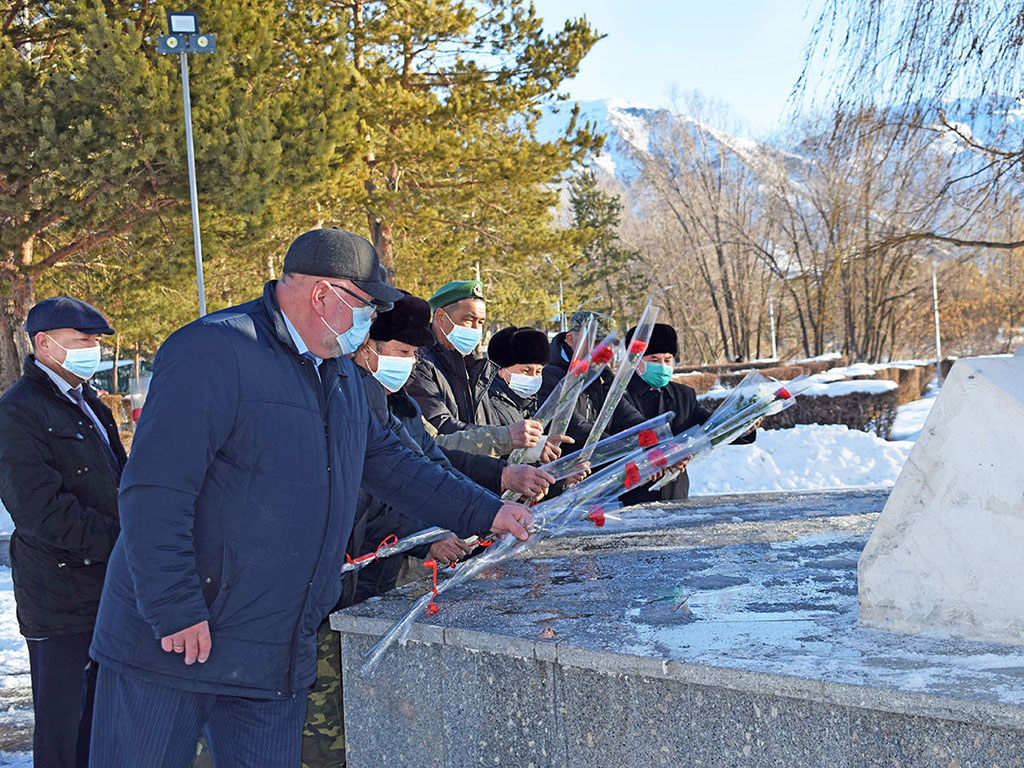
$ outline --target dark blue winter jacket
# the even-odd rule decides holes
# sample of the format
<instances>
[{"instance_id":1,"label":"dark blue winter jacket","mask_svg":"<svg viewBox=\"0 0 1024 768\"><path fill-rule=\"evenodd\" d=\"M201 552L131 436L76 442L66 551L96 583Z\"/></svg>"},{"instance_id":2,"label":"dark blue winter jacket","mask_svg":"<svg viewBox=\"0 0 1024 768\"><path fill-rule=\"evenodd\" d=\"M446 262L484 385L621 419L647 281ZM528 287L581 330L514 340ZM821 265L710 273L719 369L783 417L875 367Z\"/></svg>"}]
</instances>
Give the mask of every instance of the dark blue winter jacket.
<instances>
[{"instance_id":1,"label":"dark blue winter jacket","mask_svg":"<svg viewBox=\"0 0 1024 768\"><path fill-rule=\"evenodd\" d=\"M496 496L409 452L394 434L370 416L360 377L347 357L322 364L323 390L313 363L298 354L285 325L271 281L260 299L204 317L175 332L158 352L151 386L122 481L119 502L122 532L110 560L91 650L95 660L120 672L185 690L262 698L287 697L309 686L315 678L315 630L339 598L341 566L361 483L377 497L413 516L426 507L451 511L446 526L463 536L488 529L501 503ZM210 621L213 648L206 664L185 665L181 654L162 652L159 639L204 620Z\"/></svg>"}]
</instances>

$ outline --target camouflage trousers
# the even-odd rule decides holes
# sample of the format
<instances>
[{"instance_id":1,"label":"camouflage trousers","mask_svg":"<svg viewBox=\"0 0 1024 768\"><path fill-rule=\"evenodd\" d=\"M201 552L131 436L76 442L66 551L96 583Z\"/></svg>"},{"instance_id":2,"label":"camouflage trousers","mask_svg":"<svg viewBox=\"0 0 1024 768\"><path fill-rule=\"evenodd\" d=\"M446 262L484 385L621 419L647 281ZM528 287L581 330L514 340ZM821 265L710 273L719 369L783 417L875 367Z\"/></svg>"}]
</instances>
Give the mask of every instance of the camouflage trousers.
<instances>
[{"instance_id":1,"label":"camouflage trousers","mask_svg":"<svg viewBox=\"0 0 1024 768\"><path fill-rule=\"evenodd\" d=\"M303 732L302 755L302 768L344 768L346 761L344 732L340 648L340 634L331 630L327 620L317 630L317 677L308 694L306 720ZM204 736L197 745L197 755L190 768L214 768L214 763Z\"/></svg>"},{"instance_id":2,"label":"camouflage trousers","mask_svg":"<svg viewBox=\"0 0 1024 768\"><path fill-rule=\"evenodd\" d=\"M329 628L329 623L326 619L317 630L317 678L308 693L306 721L303 732L302 755L302 768L343 768L346 761L343 712L340 641L340 634Z\"/></svg>"}]
</instances>

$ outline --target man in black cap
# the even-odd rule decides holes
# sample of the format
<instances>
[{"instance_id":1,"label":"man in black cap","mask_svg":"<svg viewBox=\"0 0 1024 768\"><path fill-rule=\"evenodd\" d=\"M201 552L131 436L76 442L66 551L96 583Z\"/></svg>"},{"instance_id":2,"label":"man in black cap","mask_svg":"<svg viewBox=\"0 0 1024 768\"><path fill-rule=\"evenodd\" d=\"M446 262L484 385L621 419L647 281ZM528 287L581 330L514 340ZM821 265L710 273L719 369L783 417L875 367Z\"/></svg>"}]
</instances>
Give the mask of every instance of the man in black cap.
<instances>
[{"instance_id":1,"label":"man in black cap","mask_svg":"<svg viewBox=\"0 0 1024 768\"><path fill-rule=\"evenodd\" d=\"M96 666L89 660L89 649L108 559L119 532L117 496L121 471L126 458L113 417L88 384L100 361L100 337L114 333L103 316L89 304L67 296L41 300L28 313L26 327L35 352L26 359L23 375L0 400L0 495L14 522L10 553L19 625L28 645L35 716L34 757L37 766L87 766L90 728Z\"/></svg>"},{"instance_id":2,"label":"man in black cap","mask_svg":"<svg viewBox=\"0 0 1024 768\"><path fill-rule=\"evenodd\" d=\"M361 378L348 356L363 343L375 313L402 296L379 279L379 260L366 239L334 228L310 231L295 239L286 253L282 280L268 282L260 299L209 315L178 330L161 347L122 483L120 506L122 533L112 553L90 652L99 663L90 766L189 766L200 731L204 730L215 762L256 768L299 765L307 689L316 676L316 630L339 598L341 566L361 484L406 514L444 516L444 526L462 536L493 531L528 537L529 511L457 478L414 453L370 415Z\"/></svg>"},{"instance_id":3,"label":"man in black cap","mask_svg":"<svg viewBox=\"0 0 1024 768\"><path fill-rule=\"evenodd\" d=\"M677 435L693 426L705 423L712 414L697 401L695 390L672 379L678 348L677 335L673 326L656 322L643 357L627 387L624 398L647 419L672 411L675 415L670 425L673 433ZM678 478L657 491L642 487L629 491L621 498L626 505L688 499L689 479L685 469ZM736 444L751 443L755 440L755 429L735 440ZM627 342L632 339L636 330L634 326L627 333Z\"/></svg>"},{"instance_id":4,"label":"man in black cap","mask_svg":"<svg viewBox=\"0 0 1024 768\"><path fill-rule=\"evenodd\" d=\"M404 293L391 310L378 316L370 328L369 337L352 356L362 376L370 413L412 450L454 474L467 477L491 491L513 490L528 498L536 498L546 491L554 479L545 472L530 465L510 465L502 459L450 449L441 450L427 431L418 405L403 389L415 361L417 350L434 342L430 326L430 307L423 299ZM326 620L318 632L318 675L310 693L303 743L303 764L305 768L325 768L344 765L344 732L339 637ZM369 488L360 492L353 529L346 552L353 558L373 552L384 539L392 535L403 538L437 523L430 510L420 517L412 517L375 496ZM406 557L385 558L345 577L338 609L394 589ZM452 535L410 553L412 557L432 557L444 566L459 560L472 549L459 537Z\"/></svg>"}]
</instances>

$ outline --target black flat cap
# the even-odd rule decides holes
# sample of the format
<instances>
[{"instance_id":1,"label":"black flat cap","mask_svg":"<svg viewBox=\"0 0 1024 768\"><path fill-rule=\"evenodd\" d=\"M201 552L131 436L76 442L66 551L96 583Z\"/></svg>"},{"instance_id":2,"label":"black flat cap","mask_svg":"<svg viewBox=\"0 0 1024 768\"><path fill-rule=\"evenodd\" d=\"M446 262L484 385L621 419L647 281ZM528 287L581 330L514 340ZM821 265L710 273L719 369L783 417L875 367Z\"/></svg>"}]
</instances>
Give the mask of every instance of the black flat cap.
<instances>
[{"instance_id":1,"label":"black flat cap","mask_svg":"<svg viewBox=\"0 0 1024 768\"><path fill-rule=\"evenodd\" d=\"M429 346L435 342L435 337L430 329L431 311L427 301L402 291L398 291L404 295L395 302L392 309L379 314L372 324L369 333L369 339L377 341L387 341L396 340L417 347Z\"/></svg>"},{"instance_id":2,"label":"black flat cap","mask_svg":"<svg viewBox=\"0 0 1024 768\"><path fill-rule=\"evenodd\" d=\"M660 323L656 323L653 327L651 336L645 351L645 355L661 354L666 353L674 355L678 355L678 343L676 331L673 327L667 324ZM637 329L634 325L627 333L627 338L631 341Z\"/></svg>"},{"instance_id":3,"label":"black flat cap","mask_svg":"<svg viewBox=\"0 0 1024 768\"><path fill-rule=\"evenodd\" d=\"M96 309L84 301L66 296L56 296L38 302L28 312L25 325L26 332L33 337L39 332L65 328L70 328L86 334L100 334L109 335L114 333L104 316Z\"/></svg>"},{"instance_id":4,"label":"black flat cap","mask_svg":"<svg viewBox=\"0 0 1024 768\"><path fill-rule=\"evenodd\" d=\"M402 298L402 293L380 280L381 271L378 255L373 245L363 237L334 227L306 231L291 243L284 260L283 271L316 276L349 280L372 297L377 303L390 304Z\"/></svg>"},{"instance_id":5,"label":"black flat cap","mask_svg":"<svg viewBox=\"0 0 1024 768\"><path fill-rule=\"evenodd\" d=\"M522 364L548 364L550 357L549 343L546 334L533 328L509 326L494 334L488 344L487 355L489 359L501 368Z\"/></svg>"}]
</instances>

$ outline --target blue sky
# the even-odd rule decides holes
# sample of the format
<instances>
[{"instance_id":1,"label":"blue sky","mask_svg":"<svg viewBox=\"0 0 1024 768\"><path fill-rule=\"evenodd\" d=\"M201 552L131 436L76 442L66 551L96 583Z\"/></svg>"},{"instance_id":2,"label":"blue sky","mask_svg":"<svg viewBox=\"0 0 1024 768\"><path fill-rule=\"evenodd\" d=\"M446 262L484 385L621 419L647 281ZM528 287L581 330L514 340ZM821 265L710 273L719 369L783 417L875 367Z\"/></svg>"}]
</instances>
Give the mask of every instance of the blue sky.
<instances>
[{"instance_id":1,"label":"blue sky","mask_svg":"<svg viewBox=\"0 0 1024 768\"><path fill-rule=\"evenodd\" d=\"M549 31L560 28L566 18L584 15L601 32L607 34L584 59L579 76L564 88L576 100L619 98L654 107L671 106L670 91L674 85L681 93L698 90L706 97L726 103L736 118L746 122L755 135L771 130L784 112L787 98L800 73L805 48L818 4L813 0L533 0Z\"/></svg>"}]
</instances>

